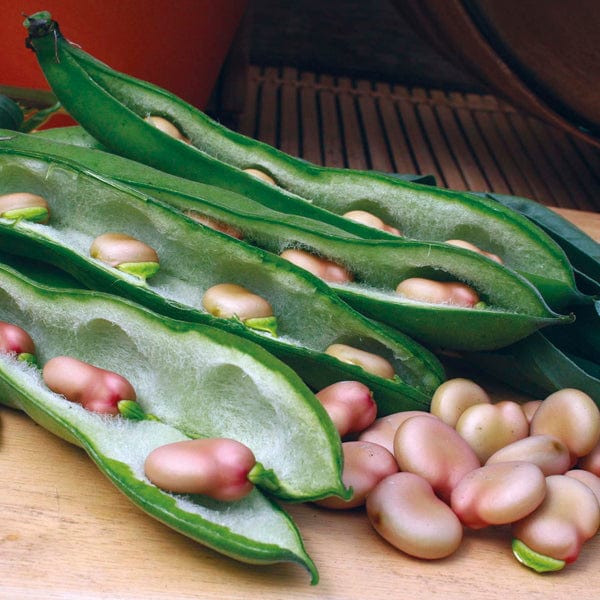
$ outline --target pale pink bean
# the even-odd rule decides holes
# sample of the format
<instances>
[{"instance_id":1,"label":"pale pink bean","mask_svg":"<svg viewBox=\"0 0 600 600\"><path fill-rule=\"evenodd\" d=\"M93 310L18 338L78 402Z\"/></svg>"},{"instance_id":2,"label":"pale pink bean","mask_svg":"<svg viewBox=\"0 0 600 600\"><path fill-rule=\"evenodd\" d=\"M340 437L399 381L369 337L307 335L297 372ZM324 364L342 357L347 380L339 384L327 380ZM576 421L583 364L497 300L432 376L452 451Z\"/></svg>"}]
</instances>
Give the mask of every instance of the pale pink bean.
<instances>
[{"instance_id":1,"label":"pale pink bean","mask_svg":"<svg viewBox=\"0 0 600 600\"><path fill-rule=\"evenodd\" d=\"M572 461L569 450L565 444L557 438L547 435L538 435L527 437L507 445L497 451L487 460L486 465L503 462L524 461L532 463L539 467L545 476L557 474L563 474L572 467Z\"/></svg>"},{"instance_id":2,"label":"pale pink bean","mask_svg":"<svg viewBox=\"0 0 600 600\"><path fill-rule=\"evenodd\" d=\"M18 326L5 322L0 322L0 352L22 354L35 354L35 348L33 340L25 330Z\"/></svg>"},{"instance_id":3,"label":"pale pink bean","mask_svg":"<svg viewBox=\"0 0 600 600\"><path fill-rule=\"evenodd\" d=\"M394 437L399 426L408 419L415 416L423 416L433 418L438 418L428 412L414 410L416 411L406 411L391 414L377 419L357 437L360 441L366 441L381 445L393 454L394 450Z\"/></svg>"},{"instance_id":4,"label":"pale pink bean","mask_svg":"<svg viewBox=\"0 0 600 600\"><path fill-rule=\"evenodd\" d=\"M521 541L529 548L545 556L570 563L577 559L583 543L595 535L600 525L600 506L593 492L588 486L572 477L561 475L553 475L546 478L546 496L541 505L532 513L513 525L513 537Z\"/></svg>"},{"instance_id":5,"label":"pale pink bean","mask_svg":"<svg viewBox=\"0 0 600 600\"><path fill-rule=\"evenodd\" d=\"M36 194L25 192L15 192L1 195L0 196L0 217L10 219L14 219L23 218L44 224L48 222L50 217L50 211L48 203L45 198Z\"/></svg>"},{"instance_id":6,"label":"pale pink bean","mask_svg":"<svg viewBox=\"0 0 600 600\"><path fill-rule=\"evenodd\" d=\"M498 263L503 264L503 260L497 255L486 251L467 241L458 239L445 240L447 241L444 243L458 247L464 248L482 255L485 256Z\"/></svg>"},{"instance_id":7,"label":"pale pink bean","mask_svg":"<svg viewBox=\"0 0 600 600\"><path fill-rule=\"evenodd\" d=\"M315 255L307 251L298 249L289 249L284 251L279 255L283 258L327 282L334 283L348 283L353 281L353 276L345 267L335 262Z\"/></svg>"},{"instance_id":8,"label":"pale pink bean","mask_svg":"<svg viewBox=\"0 0 600 600\"><path fill-rule=\"evenodd\" d=\"M542 400L531 400L520 405L529 423L531 422L535 413L541 404L542 404Z\"/></svg>"},{"instance_id":9,"label":"pale pink bean","mask_svg":"<svg viewBox=\"0 0 600 600\"><path fill-rule=\"evenodd\" d=\"M130 383L122 376L111 371L105 370L74 358L66 356L58 356L49 360L43 367L43 379L48 388L56 393L64 396L67 400L81 405L88 410L94 412L115 415L119 414L118 403L122 400L134 401L136 397L136 392Z\"/></svg>"},{"instance_id":10,"label":"pale pink bean","mask_svg":"<svg viewBox=\"0 0 600 600\"><path fill-rule=\"evenodd\" d=\"M240 230L233 226L208 216L199 213L195 211L186 211L185 215L202 224L212 229L226 234L239 240L243 239L243 234Z\"/></svg>"},{"instance_id":11,"label":"pale pink bean","mask_svg":"<svg viewBox=\"0 0 600 600\"><path fill-rule=\"evenodd\" d=\"M349 509L363 505L367 497L379 482L388 476L398 472L398 466L393 455L381 446L367 442L357 441L349 441L342 444L344 463L342 479L346 487L352 489L353 493L351 498L346 501L338 497L333 496L317 501L316 504L331 509Z\"/></svg>"},{"instance_id":12,"label":"pale pink bean","mask_svg":"<svg viewBox=\"0 0 600 600\"><path fill-rule=\"evenodd\" d=\"M520 405L511 401L503 401L496 404L478 404L466 409L460 417L456 425L456 430L472 447L482 464L486 462L491 455L504 446L526 437L529 432L529 425Z\"/></svg>"},{"instance_id":13,"label":"pale pink bean","mask_svg":"<svg viewBox=\"0 0 600 600\"><path fill-rule=\"evenodd\" d=\"M475 290L468 285L458 282L441 282L424 278L415 278L405 279L396 286L396 293L408 299L425 303L440 304L445 304L467 308L473 308L480 300L479 296Z\"/></svg>"},{"instance_id":14,"label":"pale pink bean","mask_svg":"<svg viewBox=\"0 0 600 600\"><path fill-rule=\"evenodd\" d=\"M187 140L178 128L170 121L163 117L156 115L150 115L145 118L145 121L152 125L164 133L176 139L187 142Z\"/></svg>"},{"instance_id":15,"label":"pale pink bean","mask_svg":"<svg viewBox=\"0 0 600 600\"><path fill-rule=\"evenodd\" d=\"M261 170L254 168L247 168L242 171L266 183L273 185L276 183L273 177L272 177L265 172Z\"/></svg>"},{"instance_id":16,"label":"pale pink bean","mask_svg":"<svg viewBox=\"0 0 600 600\"><path fill-rule=\"evenodd\" d=\"M437 418L415 416L405 421L397 430L394 441L394 454L401 470L411 472L420 476L427 480L439 496L445 500L449 499L453 489L466 474L480 466L479 459L464 439L462 439L454 429Z\"/></svg>"},{"instance_id":17,"label":"pale pink bean","mask_svg":"<svg viewBox=\"0 0 600 600\"><path fill-rule=\"evenodd\" d=\"M375 215L366 211L360 210L353 210L343 214L344 217L355 222L396 235L401 235L400 229L387 224L381 219Z\"/></svg>"},{"instance_id":18,"label":"pale pink bean","mask_svg":"<svg viewBox=\"0 0 600 600\"><path fill-rule=\"evenodd\" d=\"M542 502L546 493L545 477L540 469L532 463L515 461L487 465L467 473L454 489L451 496L451 507L463 524L472 529L477 529L492 525L510 524L525 517L534 511Z\"/></svg>"},{"instance_id":19,"label":"pale pink bean","mask_svg":"<svg viewBox=\"0 0 600 600\"><path fill-rule=\"evenodd\" d=\"M212 315L223 318L228 318L237 317L243 321L254 318L261 318L273 316L273 311L269 302L260 296L237 284L225 283L213 286L206 291L202 299L202 305Z\"/></svg>"},{"instance_id":20,"label":"pale pink bean","mask_svg":"<svg viewBox=\"0 0 600 600\"><path fill-rule=\"evenodd\" d=\"M446 381L439 386L434 393L431 402L430 411L444 422L454 428L458 420L464 411L471 406L478 404L485 403L490 404L491 400L486 391L479 385L473 381L463 378L455 378Z\"/></svg>"},{"instance_id":21,"label":"pale pink bean","mask_svg":"<svg viewBox=\"0 0 600 600\"><path fill-rule=\"evenodd\" d=\"M124 263L139 263L143 262L152 263L159 263L159 258L155 250L143 242L123 233L106 233L95 238L90 248L90 257L98 259L114 267L117 267Z\"/></svg>"},{"instance_id":22,"label":"pale pink bean","mask_svg":"<svg viewBox=\"0 0 600 600\"><path fill-rule=\"evenodd\" d=\"M146 475L151 482L162 489L175 493L192 494L203 494L222 501L234 501L242 498L252 491L254 485L248 480L248 475L256 463L255 457L250 449L237 441L226 438L207 438L181 441L158 447L147 456L144 467Z\"/></svg>"},{"instance_id":23,"label":"pale pink bean","mask_svg":"<svg viewBox=\"0 0 600 600\"><path fill-rule=\"evenodd\" d=\"M580 468L595 474L595 475L600 476L600 441L589 453L579 459L577 463Z\"/></svg>"},{"instance_id":24,"label":"pale pink bean","mask_svg":"<svg viewBox=\"0 0 600 600\"><path fill-rule=\"evenodd\" d=\"M590 396L579 390L567 388L558 391L548 396L537 410L531 423L531 435L548 434L561 439L567 446L574 457L581 457L591 452L600 440L600 411Z\"/></svg>"},{"instance_id":25,"label":"pale pink bean","mask_svg":"<svg viewBox=\"0 0 600 600\"><path fill-rule=\"evenodd\" d=\"M371 425L377 416L377 405L369 388L361 382L355 381L340 381L320 390L316 395L329 415L341 437L362 431Z\"/></svg>"},{"instance_id":26,"label":"pale pink bean","mask_svg":"<svg viewBox=\"0 0 600 600\"><path fill-rule=\"evenodd\" d=\"M600 505L600 477L586 470L582 469L573 469L566 472L565 475L576 479L580 481L589 487L594 493Z\"/></svg>"},{"instance_id":27,"label":"pale pink bean","mask_svg":"<svg viewBox=\"0 0 600 600\"><path fill-rule=\"evenodd\" d=\"M418 475L404 472L395 474L383 479L367 497L366 503L367 515L372 525L379 534L392 545L409 555L424 559L438 559L446 557L456 551L462 540L463 528L459 520L447 504L438 498L430 484Z\"/></svg>"},{"instance_id":28,"label":"pale pink bean","mask_svg":"<svg viewBox=\"0 0 600 600\"><path fill-rule=\"evenodd\" d=\"M391 363L382 357L378 355L344 344L331 344L325 351L326 354L333 356L339 360L346 363L358 366L370 373L386 379L393 379L395 376L395 372Z\"/></svg>"}]
</instances>

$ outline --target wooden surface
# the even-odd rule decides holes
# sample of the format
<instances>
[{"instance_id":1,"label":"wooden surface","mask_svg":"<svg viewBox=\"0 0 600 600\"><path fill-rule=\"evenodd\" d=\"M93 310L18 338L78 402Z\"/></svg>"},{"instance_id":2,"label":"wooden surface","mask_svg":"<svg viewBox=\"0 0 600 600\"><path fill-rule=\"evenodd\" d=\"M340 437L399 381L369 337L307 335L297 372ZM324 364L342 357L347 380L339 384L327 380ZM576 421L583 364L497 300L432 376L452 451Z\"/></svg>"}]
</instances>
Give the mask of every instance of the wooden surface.
<instances>
[{"instance_id":1,"label":"wooden surface","mask_svg":"<svg viewBox=\"0 0 600 600\"><path fill-rule=\"evenodd\" d=\"M519 112L494 96L442 91L300 71L291 67L253 67L249 69L245 109L236 126L240 132L278 147L286 152L315 163L328 166L435 175L438 185L458 190L489 191L533 198L544 205L585 210L600 210L600 150L560 130Z\"/></svg>"},{"instance_id":2,"label":"wooden surface","mask_svg":"<svg viewBox=\"0 0 600 600\"><path fill-rule=\"evenodd\" d=\"M303 504L289 507L304 537L307 549L319 568L321 583L311 588L307 574L298 566L285 564L260 567L238 563L206 549L161 525L134 507L98 471L82 451L51 435L19 412L0 407L0 596L1 600L51 599L228 599L259 600L302 598L350 600L404 598L413 600L475 598L479 600L525 598L529 600L596 599L600 588L600 535L586 544L578 561L560 573L540 576L520 566L511 555L508 532L505 528L468 531L458 552L445 560L427 562L412 559L392 548L374 533L361 510L341 514ZM600 240L600 215L564 211L573 220ZM497 392L496 398L512 397L505 392Z\"/></svg>"}]
</instances>

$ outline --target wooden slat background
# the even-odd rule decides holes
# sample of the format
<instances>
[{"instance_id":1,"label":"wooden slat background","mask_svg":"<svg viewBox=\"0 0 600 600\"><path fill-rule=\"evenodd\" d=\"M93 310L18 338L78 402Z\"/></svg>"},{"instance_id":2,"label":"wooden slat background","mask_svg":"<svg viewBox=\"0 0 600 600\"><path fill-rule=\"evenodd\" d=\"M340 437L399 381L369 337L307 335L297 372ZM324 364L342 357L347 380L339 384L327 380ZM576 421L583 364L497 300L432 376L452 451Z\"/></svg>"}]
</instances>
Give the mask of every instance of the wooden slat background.
<instances>
[{"instance_id":1,"label":"wooden slat background","mask_svg":"<svg viewBox=\"0 0 600 600\"><path fill-rule=\"evenodd\" d=\"M239 131L317 164L403 173L433 174L440 186L460 190L489 191L530 197L546 205L595 211L600 209L600 154L597 149L520 112L493 96L431 90L299 71L295 69L250 66L245 109L238 122Z\"/></svg>"}]
</instances>

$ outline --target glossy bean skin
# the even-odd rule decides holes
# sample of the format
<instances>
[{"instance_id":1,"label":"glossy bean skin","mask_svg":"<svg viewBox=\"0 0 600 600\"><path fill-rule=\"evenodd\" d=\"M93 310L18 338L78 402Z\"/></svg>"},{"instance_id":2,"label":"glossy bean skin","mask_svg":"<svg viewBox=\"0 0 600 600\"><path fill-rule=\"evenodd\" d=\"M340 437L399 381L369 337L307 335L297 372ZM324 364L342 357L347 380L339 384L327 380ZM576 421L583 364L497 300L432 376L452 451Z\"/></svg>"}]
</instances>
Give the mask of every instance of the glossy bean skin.
<instances>
[{"instance_id":1,"label":"glossy bean skin","mask_svg":"<svg viewBox=\"0 0 600 600\"><path fill-rule=\"evenodd\" d=\"M332 496L316 502L320 506L332 509L348 509L355 508L364 504L368 496L380 481L398 471L398 466L393 455L384 448L377 444L361 441L349 441L342 444L344 459L344 465L342 479L345 485L353 491L351 498L347 500Z\"/></svg>"},{"instance_id":2,"label":"glossy bean skin","mask_svg":"<svg viewBox=\"0 0 600 600\"><path fill-rule=\"evenodd\" d=\"M591 452L600 439L600 411L592 399L586 393L573 389L567 388L558 391L547 397L536 411L531 423L531 434L549 434L561 439L568 447L573 457L581 457Z\"/></svg>"},{"instance_id":3,"label":"glossy bean skin","mask_svg":"<svg viewBox=\"0 0 600 600\"><path fill-rule=\"evenodd\" d=\"M341 438L349 434L361 432L372 424L377 414L377 406L369 389L366 385L356 381L340 381L320 390L316 395L333 422Z\"/></svg>"},{"instance_id":4,"label":"glossy bean skin","mask_svg":"<svg viewBox=\"0 0 600 600\"><path fill-rule=\"evenodd\" d=\"M118 403L122 400L136 400L136 392L130 383L122 376L114 372L105 370L75 358L64 356L57 356L46 362L43 368L43 379L47 386L53 391L64 396L67 400L81 405L89 411L112 415L119 415Z\"/></svg>"},{"instance_id":5,"label":"glossy bean skin","mask_svg":"<svg viewBox=\"0 0 600 600\"><path fill-rule=\"evenodd\" d=\"M269 302L260 296L237 284L225 283L213 286L204 293L202 303L205 309L212 315L222 318L228 318L237 317L243 321L248 319L257 318L268 317L273 315L273 311Z\"/></svg>"},{"instance_id":6,"label":"glossy bean skin","mask_svg":"<svg viewBox=\"0 0 600 600\"><path fill-rule=\"evenodd\" d=\"M507 445L501 448L488 458L486 465L512 461L526 461L534 464L541 469L545 476L563 474L570 469L573 463L568 447L559 439L549 435L533 435Z\"/></svg>"},{"instance_id":7,"label":"glossy bean skin","mask_svg":"<svg viewBox=\"0 0 600 600\"><path fill-rule=\"evenodd\" d=\"M90 256L99 260L113 267L127 269L127 266L138 263L145 264L152 264L156 265L154 270L158 270L159 258L155 250L145 243L126 234L109 232L101 235L95 238L90 247Z\"/></svg>"},{"instance_id":8,"label":"glossy bean skin","mask_svg":"<svg viewBox=\"0 0 600 600\"><path fill-rule=\"evenodd\" d=\"M358 210L352 210L354 211L349 211L343 214L343 217L370 227L398 236L402 235L399 229L388 224L378 217L366 211Z\"/></svg>"},{"instance_id":9,"label":"glossy bean skin","mask_svg":"<svg viewBox=\"0 0 600 600\"><path fill-rule=\"evenodd\" d=\"M600 477L600 441L589 453L582 457L578 461L578 465L580 468L590 472Z\"/></svg>"},{"instance_id":10,"label":"glossy bean skin","mask_svg":"<svg viewBox=\"0 0 600 600\"><path fill-rule=\"evenodd\" d=\"M455 378L446 381L438 387L432 397L430 409L431 413L439 418L444 422L454 428L458 420L464 411L471 406L482 403L490 404L491 400L486 391L479 385L473 381L463 378Z\"/></svg>"},{"instance_id":11,"label":"glossy bean skin","mask_svg":"<svg viewBox=\"0 0 600 600\"><path fill-rule=\"evenodd\" d=\"M546 478L547 493L543 502L532 514L514 524L512 529L513 537L521 541L533 550L543 555L569 563L576 560L584 542L596 534L600 525L600 506L592 490L580 481L564 475L554 475Z\"/></svg>"},{"instance_id":12,"label":"glossy bean skin","mask_svg":"<svg viewBox=\"0 0 600 600\"><path fill-rule=\"evenodd\" d=\"M145 118L145 121L152 125L161 131L165 133L171 137L182 141L186 141L185 136L181 132L172 122L165 118L160 116L154 115L150 115Z\"/></svg>"},{"instance_id":13,"label":"glossy bean skin","mask_svg":"<svg viewBox=\"0 0 600 600\"><path fill-rule=\"evenodd\" d=\"M224 438L208 438L182 441L158 447L149 454L144 464L144 471L149 480L160 488L174 493L206 495L215 499L229 502L241 499L252 491L253 485L247 477L256 463L256 459L250 449L235 440Z\"/></svg>"},{"instance_id":14,"label":"glossy bean skin","mask_svg":"<svg viewBox=\"0 0 600 600\"><path fill-rule=\"evenodd\" d=\"M479 303L480 299L476 291L472 288L464 284L457 282L441 282L428 279L415 277L403 280L396 286L396 293L407 299L426 303L456 306L466 308L472 308Z\"/></svg>"},{"instance_id":15,"label":"glossy bean skin","mask_svg":"<svg viewBox=\"0 0 600 600\"><path fill-rule=\"evenodd\" d=\"M326 349L326 353L339 359L340 361L359 366L368 372L379 376L386 379L393 379L395 375L393 366L384 358L372 353L344 344L335 343L331 345Z\"/></svg>"},{"instance_id":16,"label":"glossy bean skin","mask_svg":"<svg viewBox=\"0 0 600 600\"><path fill-rule=\"evenodd\" d=\"M191 210L184 213L187 216L204 225L212 229L228 235L234 238L241 240L243 239L243 233L235 227L202 214L196 211Z\"/></svg>"},{"instance_id":17,"label":"glossy bean skin","mask_svg":"<svg viewBox=\"0 0 600 600\"><path fill-rule=\"evenodd\" d=\"M353 280L352 274L345 268L341 265L329 260L314 255L304 250L294 249L283 250L280 256L299 267L304 269L323 280L327 282L342 283L347 283Z\"/></svg>"},{"instance_id":18,"label":"glossy bean skin","mask_svg":"<svg viewBox=\"0 0 600 600\"><path fill-rule=\"evenodd\" d=\"M469 250L483 255L498 263L502 264L503 260L497 255L483 250L471 243L464 240L456 239L451 240L446 240L445 243L455 246L467 249Z\"/></svg>"},{"instance_id":19,"label":"glossy bean skin","mask_svg":"<svg viewBox=\"0 0 600 600\"><path fill-rule=\"evenodd\" d=\"M530 424L536 411L543 402L540 400L532 400L522 404L521 407L527 419Z\"/></svg>"},{"instance_id":20,"label":"glossy bean skin","mask_svg":"<svg viewBox=\"0 0 600 600\"><path fill-rule=\"evenodd\" d=\"M422 416L430 418L437 418L429 412L415 410L411 411L406 411L395 413L378 418L370 426L360 433L358 439L362 441L366 441L378 444L387 449L390 453L394 454L394 439L397 431L401 424L411 417L418 416Z\"/></svg>"},{"instance_id":21,"label":"glossy bean skin","mask_svg":"<svg viewBox=\"0 0 600 600\"><path fill-rule=\"evenodd\" d=\"M5 322L0 322L0 352L22 354L26 354L35 355L35 345L30 335L21 327Z\"/></svg>"},{"instance_id":22,"label":"glossy bean skin","mask_svg":"<svg viewBox=\"0 0 600 600\"><path fill-rule=\"evenodd\" d=\"M45 198L39 195L28 192L15 192L1 195L0 196L0 217L10 219L24 219L44 224L49 222L50 216L50 211L48 203Z\"/></svg>"},{"instance_id":23,"label":"glossy bean skin","mask_svg":"<svg viewBox=\"0 0 600 600\"><path fill-rule=\"evenodd\" d=\"M467 473L453 490L451 496L451 507L463 524L472 529L478 529L491 525L500 525L509 524L521 519L532 513L543 502L546 492L546 481L543 473L536 465L522 461L513 461L486 465Z\"/></svg>"},{"instance_id":24,"label":"glossy bean skin","mask_svg":"<svg viewBox=\"0 0 600 600\"><path fill-rule=\"evenodd\" d=\"M600 477L591 472L580 468L570 470L565 473L566 476L576 479L583 483L592 490L600 506Z\"/></svg>"},{"instance_id":25,"label":"glossy bean skin","mask_svg":"<svg viewBox=\"0 0 600 600\"><path fill-rule=\"evenodd\" d=\"M368 518L377 532L392 545L411 556L424 559L439 559L451 555L459 546L462 540L463 529L459 520L449 507L436 496L430 484L424 479L412 473L401 472L383 479L367 497L366 506Z\"/></svg>"},{"instance_id":26,"label":"glossy bean skin","mask_svg":"<svg viewBox=\"0 0 600 600\"><path fill-rule=\"evenodd\" d=\"M452 492L466 474L480 467L480 462L475 453L464 439L451 427L438 419L416 416L405 421L397 430L394 440L394 454L401 470L410 472L418 475L425 479L442 499L447 500L451 497Z\"/></svg>"},{"instance_id":27,"label":"glossy bean skin","mask_svg":"<svg viewBox=\"0 0 600 600\"><path fill-rule=\"evenodd\" d=\"M500 449L509 444L526 437L529 433L529 425L523 411L516 402L508 401L503 401L496 404L478 404L470 407L463 412L456 424L456 430L472 447L482 464L486 462L490 456Z\"/></svg>"}]
</instances>

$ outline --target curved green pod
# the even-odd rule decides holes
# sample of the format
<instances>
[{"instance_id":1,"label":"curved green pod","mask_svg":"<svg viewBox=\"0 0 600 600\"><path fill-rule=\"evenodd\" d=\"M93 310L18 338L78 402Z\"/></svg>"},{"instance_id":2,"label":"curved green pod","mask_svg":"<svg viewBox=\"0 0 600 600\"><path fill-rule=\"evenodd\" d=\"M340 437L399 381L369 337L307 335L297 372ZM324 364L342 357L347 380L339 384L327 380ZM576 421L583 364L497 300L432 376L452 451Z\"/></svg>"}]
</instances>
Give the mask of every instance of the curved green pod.
<instances>
[{"instance_id":1,"label":"curved green pod","mask_svg":"<svg viewBox=\"0 0 600 600\"><path fill-rule=\"evenodd\" d=\"M173 95L150 84L116 72L66 41L59 32L57 24L47 14L35 15L25 22L29 32L28 44L34 49L47 79L66 109L100 142L113 151L171 173L238 192L278 210L324 220L361 237L389 239L390 234L362 226L357 227L339 216L349 210L362 209L375 214L410 238L442 242L449 239L463 239L502 257L506 264L530 280L544 295L549 287L547 301L556 311L581 300L572 271L563 251L543 231L515 212L477 195L423 186L376 173L318 167L285 154L267 145L228 130ZM172 122L190 143L169 136L144 120L147 115L161 116ZM278 185L271 185L243 172L244 168L257 168L273 177ZM555 293L560 286L560 297Z\"/></svg>"},{"instance_id":2,"label":"curved green pod","mask_svg":"<svg viewBox=\"0 0 600 600\"><path fill-rule=\"evenodd\" d=\"M175 441L198 437L231 437L248 445L265 467L275 469L281 483L281 496L298 498L346 493L340 477L341 451L339 436L318 401L292 370L254 343L210 327L167 319L128 301L94 291L58 289L34 284L13 270L0 265L0 320L23 327L33 338L40 367L53 356L67 355L122 374L135 387L141 408L159 419L138 421L93 413L46 388L38 368L18 360L15 354L0 354L0 396L2 403L24 410L31 418L55 434L83 448L103 473L143 511L178 531L222 553L242 561L256 563L295 561L307 567L316 582L316 568L306 553L296 527L286 513L257 488L241 501L219 502L204 496L167 493L151 484L145 476L143 466L146 456L156 447Z\"/></svg>"},{"instance_id":3,"label":"curved green pod","mask_svg":"<svg viewBox=\"0 0 600 600\"><path fill-rule=\"evenodd\" d=\"M50 206L50 222L46 225L0 218L0 247L8 252L43 260L59 266L89 287L128 297L159 312L182 320L208 323L253 340L275 354L290 365L316 390L338 380L353 379L363 381L373 392L382 414L410 407L427 407L431 392L443 379L443 370L433 354L406 336L370 321L346 305L322 282L284 260L201 225L167 205L58 157L29 153L0 151L0 193L27 191L45 196ZM273 307L279 326L279 337L247 327L238 320L213 317L202 306L203 292L217 283L237 283L267 299ZM110 231L125 233L145 242L158 252L161 267L157 274L146 281L118 270L88 255L93 238ZM358 366L342 362L324 352L331 343L346 343L383 356L391 362L398 376L395 380L369 374Z\"/></svg>"},{"instance_id":4,"label":"curved green pod","mask_svg":"<svg viewBox=\"0 0 600 600\"><path fill-rule=\"evenodd\" d=\"M362 312L433 346L450 349L487 350L511 344L543 326L568 320L551 312L531 284L510 270L476 253L440 244L416 242L399 238L375 241L340 237L327 225L317 225L296 215L285 217L235 193L204 185L199 186L187 180L168 175L136 162L102 152L74 147L35 137L13 134L0 139L0 153L19 152L71 160L123 182L152 197L158 198L184 212L201 214L235 227L244 234L244 240L276 254L289 247L300 247L344 265L354 274L356 282L349 285L330 285L342 298ZM421 304L404 300L394 293L395 286L403 279L414 276L463 281L476 288L486 303L484 309L467 309L443 305ZM195 195L200 187L203 195ZM560 296L560 287L554 293Z\"/></svg>"}]
</instances>

